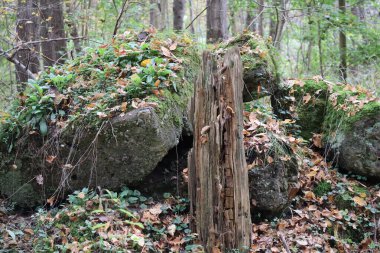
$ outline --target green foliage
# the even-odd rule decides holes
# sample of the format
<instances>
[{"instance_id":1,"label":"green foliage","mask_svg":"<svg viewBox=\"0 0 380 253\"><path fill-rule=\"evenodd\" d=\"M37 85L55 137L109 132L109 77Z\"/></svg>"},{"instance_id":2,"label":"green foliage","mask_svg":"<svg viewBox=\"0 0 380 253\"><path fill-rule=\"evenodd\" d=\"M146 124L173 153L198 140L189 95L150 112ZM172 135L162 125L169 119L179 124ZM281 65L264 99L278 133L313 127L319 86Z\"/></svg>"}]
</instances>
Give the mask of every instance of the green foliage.
<instances>
[{"instance_id":1,"label":"green foliage","mask_svg":"<svg viewBox=\"0 0 380 253\"><path fill-rule=\"evenodd\" d=\"M177 244L178 249L183 248L195 248L200 246L191 244L195 237L189 228L188 219L183 215L188 209L188 199L178 199L168 195L165 204L154 203L152 199L144 197L138 191L125 188L119 193L106 190L104 194L98 194L85 188L81 191L77 191L68 197L68 202L59 209L54 209L50 211L40 211L37 217L38 221L35 234L40 236L34 242L34 251L43 252L69 252L76 249L86 252L90 251L115 252L122 252L126 250L139 251L144 248L154 252L171 248L170 238L181 237L181 243ZM154 242L161 241L160 245ZM59 236L59 240L54 239Z\"/></svg>"},{"instance_id":2,"label":"green foliage","mask_svg":"<svg viewBox=\"0 0 380 253\"><path fill-rule=\"evenodd\" d=\"M125 34L116 38L109 44L102 45L98 48L88 48L86 54L71 61L60 67L53 67L42 73L36 81L30 80L28 87L15 101L9 112L0 114L0 141L7 145L9 152L14 146L15 141L25 134L32 134L46 136L55 125L61 130L68 125L77 123L95 126L128 110L139 107L149 101L155 102L146 105L158 107L162 104L168 104L173 107L173 102L181 104L187 104L187 101L178 101L183 94L189 95L192 79L194 75L190 69L198 66L194 59L198 57L197 52L190 39L187 35L179 36L171 34L169 39L164 40L160 36L153 33L146 32L147 39L141 42L137 39L138 34L131 32L126 32ZM169 113L162 110L163 114ZM172 102L166 103L166 99Z\"/></svg>"},{"instance_id":3,"label":"green foliage","mask_svg":"<svg viewBox=\"0 0 380 253\"><path fill-rule=\"evenodd\" d=\"M325 181L321 181L313 190L316 196L321 197L326 195L331 191L332 187L330 182Z\"/></svg>"}]
</instances>

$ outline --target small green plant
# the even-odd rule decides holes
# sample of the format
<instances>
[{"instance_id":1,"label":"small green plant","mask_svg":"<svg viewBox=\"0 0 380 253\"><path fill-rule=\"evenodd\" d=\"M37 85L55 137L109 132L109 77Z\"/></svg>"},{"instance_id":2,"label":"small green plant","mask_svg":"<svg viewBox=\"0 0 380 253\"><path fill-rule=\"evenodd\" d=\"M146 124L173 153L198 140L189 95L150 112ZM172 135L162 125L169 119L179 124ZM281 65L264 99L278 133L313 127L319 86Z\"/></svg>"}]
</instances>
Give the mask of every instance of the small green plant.
<instances>
[{"instance_id":1,"label":"small green plant","mask_svg":"<svg viewBox=\"0 0 380 253\"><path fill-rule=\"evenodd\" d=\"M316 196L321 197L328 194L332 189L331 183L326 181L322 181L314 188L314 192Z\"/></svg>"}]
</instances>

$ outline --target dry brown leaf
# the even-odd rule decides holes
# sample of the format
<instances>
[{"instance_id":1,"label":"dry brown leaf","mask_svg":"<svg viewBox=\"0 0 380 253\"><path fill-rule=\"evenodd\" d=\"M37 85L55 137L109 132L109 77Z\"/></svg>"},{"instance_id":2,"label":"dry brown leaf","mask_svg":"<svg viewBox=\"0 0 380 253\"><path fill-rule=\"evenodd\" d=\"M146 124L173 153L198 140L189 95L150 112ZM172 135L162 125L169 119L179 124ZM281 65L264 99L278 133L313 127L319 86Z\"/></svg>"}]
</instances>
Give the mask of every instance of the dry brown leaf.
<instances>
[{"instance_id":1,"label":"dry brown leaf","mask_svg":"<svg viewBox=\"0 0 380 253\"><path fill-rule=\"evenodd\" d=\"M307 92L305 96L303 96L303 102L306 104L310 101L311 97L312 96L308 93Z\"/></svg>"},{"instance_id":2,"label":"dry brown leaf","mask_svg":"<svg viewBox=\"0 0 380 253\"><path fill-rule=\"evenodd\" d=\"M161 50L164 56L169 57L173 56L172 55L172 52L171 54L170 50L165 47L161 46Z\"/></svg>"},{"instance_id":3,"label":"dry brown leaf","mask_svg":"<svg viewBox=\"0 0 380 253\"><path fill-rule=\"evenodd\" d=\"M358 196L355 196L353 199L354 202L360 206L362 206L362 207L367 205L367 202L362 198Z\"/></svg>"},{"instance_id":4,"label":"dry brown leaf","mask_svg":"<svg viewBox=\"0 0 380 253\"><path fill-rule=\"evenodd\" d=\"M176 49L178 44L176 43L178 42L175 42L168 48L172 51Z\"/></svg>"}]
</instances>

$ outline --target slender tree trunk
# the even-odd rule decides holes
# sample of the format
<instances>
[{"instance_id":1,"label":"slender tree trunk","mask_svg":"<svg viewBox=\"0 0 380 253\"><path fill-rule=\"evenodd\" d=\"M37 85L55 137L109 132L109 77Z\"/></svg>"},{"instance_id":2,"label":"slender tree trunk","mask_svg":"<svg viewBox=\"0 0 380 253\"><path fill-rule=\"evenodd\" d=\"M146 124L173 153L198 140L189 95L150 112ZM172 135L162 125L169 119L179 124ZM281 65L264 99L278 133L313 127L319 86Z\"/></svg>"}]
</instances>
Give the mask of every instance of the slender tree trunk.
<instances>
[{"instance_id":1,"label":"slender tree trunk","mask_svg":"<svg viewBox=\"0 0 380 253\"><path fill-rule=\"evenodd\" d=\"M173 5L173 29L179 31L183 29L184 16L185 14L186 0L174 0Z\"/></svg>"},{"instance_id":2,"label":"slender tree trunk","mask_svg":"<svg viewBox=\"0 0 380 253\"><path fill-rule=\"evenodd\" d=\"M258 34L262 36L264 36L264 0L259 0L258 15L259 15L258 20Z\"/></svg>"},{"instance_id":3,"label":"slender tree trunk","mask_svg":"<svg viewBox=\"0 0 380 253\"><path fill-rule=\"evenodd\" d=\"M66 38L64 27L63 4L63 0L40 0L40 7L42 23L40 33L41 39L49 40L48 39ZM66 40L58 40L56 41L50 41L42 43L41 45L44 61L44 66L51 66L58 62L63 64L64 60L64 56L66 55Z\"/></svg>"},{"instance_id":4,"label":"slender tree trunk","mask_svg":"<svg viewBox=\"0 0 380 253\"><path fill-rule=\"evenodd\" d=\"M207 29L207 43L214 43L228 38L227 21L228 18L227 13L227 0L207 0L207 7L208 5L207 14L207 19L206 23Z\"/></svg>"},{"instance_id":5,"label":"slender tree trunk","mask_svg":"<svg viewBox=\"0 0 380 253\"><path fill-rule=\"evenodd\" d=\"M71 37L76 38L74 37L79 37L77 26L75 22L75 19L73 13L73 7L71 1L66 1L66 12L68 17L66 21L66 23L70 30L69 32ZM73 40L75 51L77 53L79 53L81 50L80 40Z\"/></svg>"},{"instance_id":6,"label":"slender tree trunk","mask_svg":"<svg viewBox=\"0 0 380 253\"><path fill-rule=\"evenodd\" d=\"M340 28L339 35L339 39L340 59L340 64L339 68L340 76L343 81L346 81L347 79L347 45L346 36L342 26ZM339 9L341 13L341 15L345 15L346 9L346 1L344 0L339 0Z\"/></svg>"},{"instance_id":7,"label":"slender tree trunk","mask_svg":"<svg viewBox=\"0 0 380 253\"><path fill-rule=\"evenodd\" d=\"M53 39L58 38L66 38L64 26L64 14L63 9L64 1L62 0L55 0L51 1L56 3L52 9L52 37ZM58 40L60 41L55 41L53 42L55 53L55 61L61 63L63 63L66 56L66 40Z\"/></svg>"},{"instance_id":8,"label":"slender tree trunk","mask_svg":"<svg viewBox=\"0 0 380 253\"><path fill-rule=\"evenodd\" d=\"M319 56L319 60L320 74L322 78L324 77L323 60L322 42L321 33L321 28L320 21L319 19L317 23L318 35L318 46Z\"/></svg>"},{"instance_id":9,"label":"slender tree trunk","mask_svg":"<svg viewBox=\"0 0 380 253\"><path fill-rule=\"evenodd\" d=\"M39 21L37 13L38 7L38 2L35 0L18 0L17 13L17 17L16 32L18 43L22 44L21 45L14 57L21 64L15 65L16 69L16 78L19 83L25 83L29 78L28 69L32 73L37 73L40 67L39 56L39 44L30 44L26 46L21 43L25 42L37 40L38 28ZM18 88L21 90L23 89L23 85Z\"/></svg>"},{"instance_id":10,"label":"slender tree trunk","mask_svg":"<svg viewBox=\"0 0 380 253\"><path fill-rule=\"evenodd\" d=\"M193 10L193 4L192 0L187 1L189 2L189 8L190 20L192 23L191 22L190 28L190 32L193 34L195 34L194 24L193 24L192 20L193 22L194 17Z\"/></svg>"},{"instance_id":11,"label":"slender tree trunk","mask_svg":"<svg viewBox=\"0 0 380 253\"><path fill-rule=\"evenodd\" d=\"M160 13L160 23L161 25L160 30L164 30L169 28L169 17L168 13L169 9L168 0L160 0L160 5L159 3L160 9L159 7Z\"/></svg>"},{"instance_id":12,"label":"slender tree trunk","mask_svg":"<svg viewBox=\"0 0 380 253\"><path fill-rule=\"evenodd\" d=\"M159 16L158 12L156 0L150 0L150 25L156 28L160 28L158 26L158 14Z\"/></svg>"},{"instance_id":13,"label":"slender tree trunk","mask_svg":"<svg viewBox=\"0 0 380 253\"><path fill-rule=\"evenodd\" d=\"M251 9L249 4L247 7L246 22L245 21L246 25L246 26L249 31L257 31L257 22L252 21L256 18L253 12L252 7Z\"/></svg>"},{"instance_id":14,"label":"slender tree trunk","mask_svg":"<svg viewBox=\"0 0 380 253\"><path fill-rule=\"evenodd\" d=\"M189 167L190 171L189 184L189 194L191 202L191 211L196 218L196 227L199 237L207 252L229 252L233 249L243 252L248 251L250 244L250 237L251 225L248 180L248 171L246 165L242 134L243 126L243 107L242 90L244 86L242 76L243 69L238 48L228 50L224 58L223 67L218 69L215 56L208 52L203 53L203 68L195 87L195 92L192 107L194 111L194 147L189 156Z\"/></svg>"},{"instance_id":15,"label":"slender tree trunk","mask_svg":"<svg viewBox=\"0 0 380 253\"><path fill-rule=\"evenodd\" d=\"M273 41L273 45L277 48L280 48L283 30L285 25L287 12L286 14L286 0L275 0L274 3L275 8L274 9L274 14L275 18L272 18L270 24L270 37L271 35Z\"/></svg>"}]
</instances>

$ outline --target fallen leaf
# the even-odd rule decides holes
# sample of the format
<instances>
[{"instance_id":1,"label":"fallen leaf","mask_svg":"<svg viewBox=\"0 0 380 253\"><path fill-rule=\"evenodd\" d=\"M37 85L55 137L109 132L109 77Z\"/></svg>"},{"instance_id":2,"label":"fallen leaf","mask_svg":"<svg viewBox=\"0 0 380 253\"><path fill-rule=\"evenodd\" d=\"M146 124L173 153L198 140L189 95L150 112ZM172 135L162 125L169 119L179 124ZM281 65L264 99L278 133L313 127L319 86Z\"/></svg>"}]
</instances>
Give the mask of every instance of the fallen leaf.
<instances>
[{"instance_id":1,"label":"fallen leaf","mask_svg":"<svg viewBox=\"0 0 380 253\"><path fill-rule=\"evenodd\" d=\"M167 230L170 235L173 236L174 236L174 234L176 230L176 225L174 224L170 224L172 225L168 226Z\"/></svg>"},{"instance_id":2,"label":"fallen leaf","mask_svg":"<svg viewBox=\"0 0 380 253\"><path fill-rule=\"evenodd\" d=\"M161 50L164 56L169 57L173 56L172 55L172 52L171 54L170 50L165 47L161 46Z\"/></svg>"},{"instance_id":3,"label":"fallen leaf","mask_svg":"<svg viewBox=\"0 0 380 253\"><path fill-rule=\"evenodd\" d=\"M53 162L56 158L56 156L49 155L46 159L46 163L47 162L50 164L54 163Z\"/></svg>"},{"instance_id":4,"label":"fallen leaf","mask_svg":"<svg viewBox=\"0 0 380 253\"><path fill-rule=\"evenodd\" d=\"M168 48L172 51L176 49L178 44L176 43L178 42L175 42Z\"/></svg>"},{"instance_id":5,"label":"fallen leaf","mask_svg":"<svg viewBox=\"0 0 380 253\"><path fill-rule=\"evenodd\" d=\"M306 104L310 101L311 97L312 96L308 93L304 96L303 97L303 102Z\"/></svg>"},{"instance_id":6,"label":"fallen leaf","mask_svg":"<svg viewBox=\"0 0 380 253\"><path fill-rule=\"evenodd\" d=\"M362 206L362 207L367 205L366 201L362 198L358 196L355 196L353 199L354 202L360 206Z\"/></svg>"}]
</instances>

